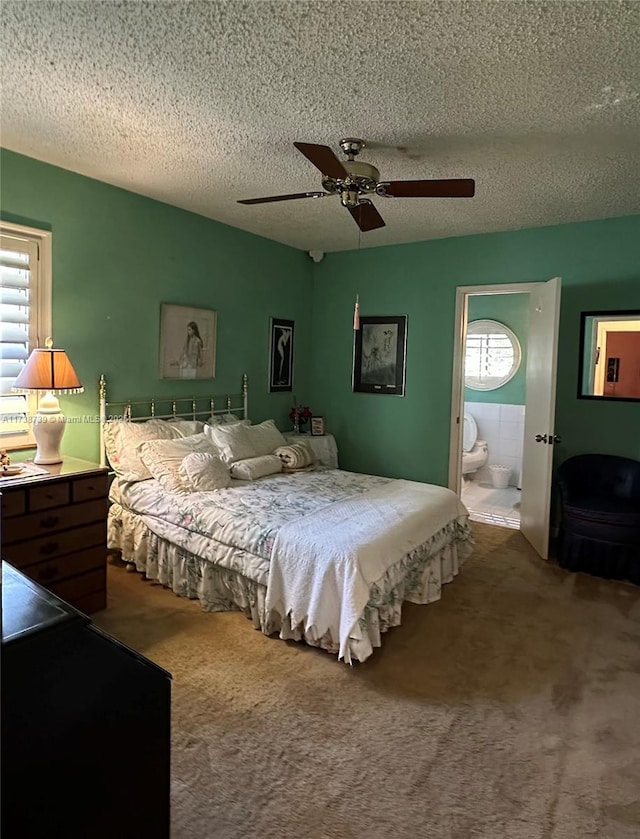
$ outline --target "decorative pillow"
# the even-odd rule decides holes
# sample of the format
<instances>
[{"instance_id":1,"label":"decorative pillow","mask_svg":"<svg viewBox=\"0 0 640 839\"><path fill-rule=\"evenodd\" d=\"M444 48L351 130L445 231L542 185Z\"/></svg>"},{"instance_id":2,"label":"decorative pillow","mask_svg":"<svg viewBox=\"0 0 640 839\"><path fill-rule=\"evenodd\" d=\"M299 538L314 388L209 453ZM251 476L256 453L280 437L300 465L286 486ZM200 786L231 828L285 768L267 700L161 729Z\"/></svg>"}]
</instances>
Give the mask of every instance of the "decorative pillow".
<instances>
[{"instance_id":1,"label":"decorative pillow","mask_svg":"<svg viewBox=\"0 0 640 839\"><path fill-rule=\"evenodd\" d=\"M269 475L276 474L282 471L283 465L281 459L275 455L264 455L236 461L230 465L230 469L231 477L235 479L247 480L252 481Z\"/></svg>"},{"instance_id":2,"label":"decorative pillow","mask_svg":"<svg viewBox=\"0 0 640 839\"><path fill-rule=\"evenodd\" d=\"M231 478L229 470L220 457L209 452L198 452L189 453L182 461L178 470L182 483L183 491L212 491L225 488L229 485Z\"/></svg>"},{"instance_id":3,"label":"decorative pillow","mask_svg":"<svg viewBox=\"0 0 640 839\"><path fill-rule=\"evenodd\" d=\"M236 423L228 425L210 426L207 431L213 441L220 449L222 458L229 464L238 461L270 454L278 447L286 445L286 441L273 420L267 420L257 425L245 425L241 423Z\"/></svg>"},{"instance_id":4,"label":"decorative pillow","mask_svg":"<svg viewBox=\"0 0 640 839\"><path fill-rule=\"evenodd\" d=\"M103 425L104 447L110 464L116 471L119 464L119 459L116 441L121 422L119 421L106 421Z\"/></svg>"},{"instance_id":5,"label":"decorative pillow","mask_svg":"<svg viewBox=\"0 0 640 839\"><path fill-rule=\"evenodd\" d=\"M171 419L167 421L178 433L179 437L186 437L201 433L204 431L204 422L196 420Z\"/></svg>"},{"instance_id":6,"label":"decorative pillow","mask_svg":"<svg viewBox=\"0 0 640 839\"><path fill-rule=\"evenodd\" d=\"M178 438L178 433L171 425L160 420L151 420L144 422L134 422L126 420L107 421L104 425L104 434L105 448L109 461L117 476L127 481L140 481L150 479L152 476L140 457L136 447L143 442L160 439L168 440Z\"/></svg>"},{"instance_id":7,"label":"decorative pillow","mask_svg":"<svg viewBox=\"0 0 640 839\"><path fill-rule=\"evenodd\" d=\"M315 463L315 455L309 444L305 442L301 442L277 448L274 453L282 462L285 467L292 469L300 469L308 467Z\"/></svg>"},{"instance_id":8,"label":"decorative pillow","mask_svg":"<svg viewBox=\"0 0 640 839\"><path fill-rule=\"evenodd\" d=\"M139 449L140 457L152 476L158 480L166 491L184 491L182 479L178 471L184 458L192 452L206 452L220 456L219 452L206 434L202 433L188 437L169 440L153 440L140 444Z\"/></svg>"}]
</instances>

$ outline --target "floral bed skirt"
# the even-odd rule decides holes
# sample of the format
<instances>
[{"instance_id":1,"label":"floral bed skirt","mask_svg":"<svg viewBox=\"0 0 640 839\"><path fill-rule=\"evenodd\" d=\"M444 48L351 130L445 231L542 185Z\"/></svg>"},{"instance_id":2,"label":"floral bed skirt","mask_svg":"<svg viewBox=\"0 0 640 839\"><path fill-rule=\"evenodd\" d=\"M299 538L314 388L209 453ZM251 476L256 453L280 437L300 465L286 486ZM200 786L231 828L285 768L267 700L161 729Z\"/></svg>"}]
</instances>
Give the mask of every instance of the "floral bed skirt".
<instances>
[{"instance_id":1,"label":"floral bed skirt","mask_svg":"<svg viewBox=\"0 0 640 839\"><path fill-rule=\"evenodd\" d=\"M337 654L339 650L339 639L333 639L329 633L320 637L298 625L293 626L287 617L266 609L266 581L257 581L192 554L153 533L139 517L114 503L108 517L108 543L110 550L119 550L123 561L132 565L149 579L170 588L176 595L199 600L205 611L243 611L256 628L268 635L278 634L280 638L301 641ZM463 517L449 523L431 538L389 569L382 580L371 588L371 597L349 642L351 658L362 662L372 654L373 648L381 646L381 637L389 628L400 625L403 601L424 605L440 599L442 587L456 576L462 563L472 553L473 539L467 519Z\"/></svg>"}]
</instances>

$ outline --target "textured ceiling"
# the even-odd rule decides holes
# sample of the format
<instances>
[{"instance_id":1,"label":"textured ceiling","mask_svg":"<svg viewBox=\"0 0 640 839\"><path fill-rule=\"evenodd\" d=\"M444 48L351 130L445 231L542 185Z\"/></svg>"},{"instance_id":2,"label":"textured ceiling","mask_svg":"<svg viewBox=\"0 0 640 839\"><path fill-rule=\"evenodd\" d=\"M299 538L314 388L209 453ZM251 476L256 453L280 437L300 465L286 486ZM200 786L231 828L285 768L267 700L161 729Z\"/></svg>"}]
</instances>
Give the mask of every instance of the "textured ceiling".
<instances>
[{"instance_id":1,"label":"textured ceiling","mask_svg":"<svg viewBox=\"0 0 640 839\"><path fill-rule=\"evenodd\" d=\"M388 227L361 235L361 247L640 213L640 2L324 2L1 2L2 43L1 142L2 146L300 248L331 251L358 247L358 228L336 197L253 206L237 205L236 199L321 189L319 172L292 146L294 140L331 145L340 157L337 141L344 136L363 137L370 145L359 158L377 165L383 178L475 177L475 199L374 199Z\"/></svg>"}]
</instances>

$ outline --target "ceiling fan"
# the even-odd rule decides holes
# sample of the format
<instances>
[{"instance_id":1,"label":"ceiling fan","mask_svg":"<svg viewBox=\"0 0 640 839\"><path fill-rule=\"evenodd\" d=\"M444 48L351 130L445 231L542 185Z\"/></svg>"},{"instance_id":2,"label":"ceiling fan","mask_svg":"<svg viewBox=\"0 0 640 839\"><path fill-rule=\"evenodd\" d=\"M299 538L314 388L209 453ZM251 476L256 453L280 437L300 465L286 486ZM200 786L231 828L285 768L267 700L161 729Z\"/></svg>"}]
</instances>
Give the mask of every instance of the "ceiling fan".
<instances>
[{"instance_id":1,"label":"ceiling fan","mask_svg":"<svg viewBox=\"0 0 640 839\"><path fill-rule=\"evenodd\" d=\"M379 170L372 165L355 159L366 144L361 138L344 138L338 143L347 157L347 161L340 161L328 146L294 141L294 145L322 174L322 185L325 191L313 191L241 200L237 202L248 205L306 198L321 198L336 194L340 196L341 204L348 209L361 231L365 232L386 226L384 221L373 203L367 196L373 194L386 198L407 198L420 197L443 198L461 198L474 197L475 183L473 179L445 179L393 181L381 181Z\"/></svg>"}]
</instances>

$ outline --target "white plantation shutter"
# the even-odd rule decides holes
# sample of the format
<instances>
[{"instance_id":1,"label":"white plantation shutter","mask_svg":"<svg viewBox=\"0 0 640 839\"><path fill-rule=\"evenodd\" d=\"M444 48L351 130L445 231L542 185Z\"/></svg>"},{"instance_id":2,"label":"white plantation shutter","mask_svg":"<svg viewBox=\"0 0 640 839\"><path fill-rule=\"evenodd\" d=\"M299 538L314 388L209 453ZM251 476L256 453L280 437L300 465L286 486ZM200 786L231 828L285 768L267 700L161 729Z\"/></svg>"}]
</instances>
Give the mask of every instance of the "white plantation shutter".
<instances>
[{"instance_id":1,"label":"white plantation shutter","mask_svg":"<svg viewBox=\"0 0 640 839\"><path fill-rule=\"evenodd\" d=\"M465 362L465 374L481 380L488 379L499 379L508 374L514 362L514 352L512 344L507 335L501 334L469 334L467 340Z\"/></svg>"},{"instance_id":2,"label":"white plantation shutter","mask_svg":"<svg viewBox=\"0 0 640 839\"><path fill-rule=\"evenodd\" d=\"M13 227L9 231L4 224L0 236L0 448L24 444L31 441L29 415L35 411L37 404L33 397L12 393L12 386L27 360L32 349L44 341L43 331L50 328L50 284L41 260L42 242L40 236L30 236Z\"/></svg>"},{"instance_id":3,"label":"white plantation shutter","mask_svg":"<svg viewBox=\"0 0 640 839\"><path fill-rule=\"evenodd\" d=\"M505 325L489 320L477 320L469 323L466 341L464 374L466 386L478 390L493 390L509 381L518 370L521 359L521 349L516 335Z\"/></svg>"}]
</instances>

